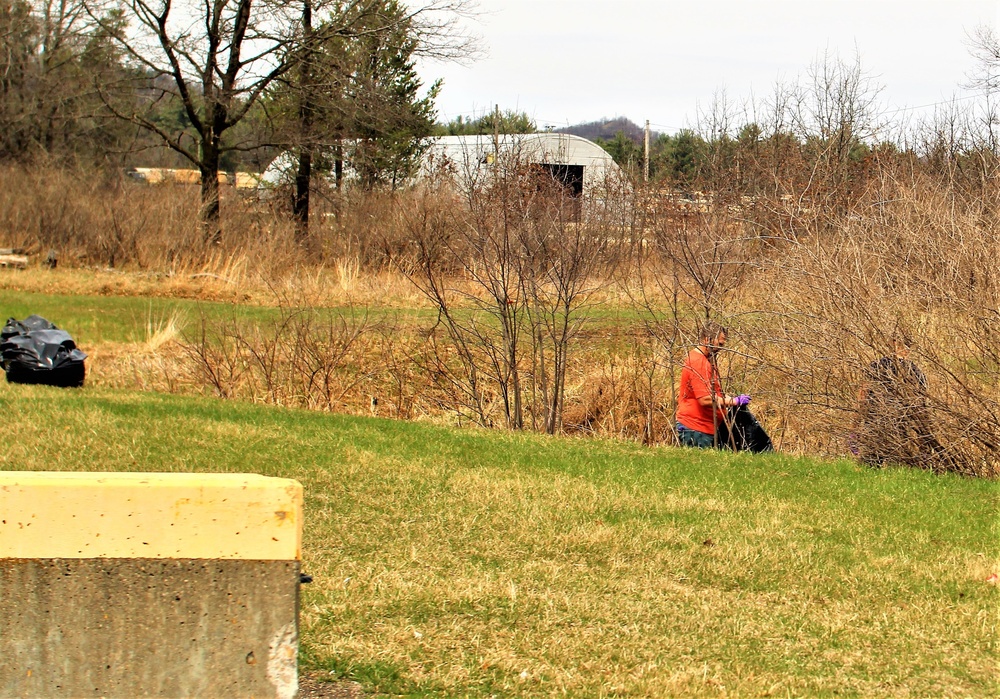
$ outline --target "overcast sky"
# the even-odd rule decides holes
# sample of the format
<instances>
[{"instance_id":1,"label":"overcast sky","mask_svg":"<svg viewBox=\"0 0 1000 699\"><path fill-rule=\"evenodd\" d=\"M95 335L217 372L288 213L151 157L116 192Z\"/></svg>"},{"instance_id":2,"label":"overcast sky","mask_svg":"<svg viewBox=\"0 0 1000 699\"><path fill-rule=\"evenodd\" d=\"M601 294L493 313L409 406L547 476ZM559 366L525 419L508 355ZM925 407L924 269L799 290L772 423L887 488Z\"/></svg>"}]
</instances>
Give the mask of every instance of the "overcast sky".
<instances>
[{"instance_id":1,"label":"overcast sky","mask_svg":"<svg viewBox=\"0 0 1000 699\"><path fill-rule=\"evenodd\" d=\"M476 117L498 106L528 113L541 129L624 115L640 125L648 118L655 130L671 133L695 123L698 110L707 108L721 88L731 101L768 95L778 81L789 83L805 76L811 64L825 52L851 62L859 53L863 68L885 87L882 98L888 109L903 115L925 112L928 105L955 97L974 65L968 50L968 36L979 24L996 28L1000 3L995 0L633 0L478 0L480 16L466 25L481 38L484 58L466 65L433 63L420 66L425 83L443 77L444 86L438 101L439 120L448 121L459 115Z\"/></svg>"}]
</instances>

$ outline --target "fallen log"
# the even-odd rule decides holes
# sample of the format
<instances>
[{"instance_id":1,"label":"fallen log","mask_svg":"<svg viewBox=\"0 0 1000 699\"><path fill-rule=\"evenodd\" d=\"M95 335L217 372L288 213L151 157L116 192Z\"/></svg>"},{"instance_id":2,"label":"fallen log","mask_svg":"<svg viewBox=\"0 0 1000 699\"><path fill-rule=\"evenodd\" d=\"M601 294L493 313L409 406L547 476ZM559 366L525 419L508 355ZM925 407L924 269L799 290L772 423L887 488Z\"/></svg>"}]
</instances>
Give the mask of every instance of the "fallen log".
<instances>
[{"instance_id":1,"label":"fallen log","mask_svg":"<svg viewBox=\"0 0 1000 699\"><path fill-rule=\"evenodd\" d=\"M4 254L0 250L0 267L5 268L27 269L29 259L27 256L11 254Z\"/></svg>"}]
</instances>

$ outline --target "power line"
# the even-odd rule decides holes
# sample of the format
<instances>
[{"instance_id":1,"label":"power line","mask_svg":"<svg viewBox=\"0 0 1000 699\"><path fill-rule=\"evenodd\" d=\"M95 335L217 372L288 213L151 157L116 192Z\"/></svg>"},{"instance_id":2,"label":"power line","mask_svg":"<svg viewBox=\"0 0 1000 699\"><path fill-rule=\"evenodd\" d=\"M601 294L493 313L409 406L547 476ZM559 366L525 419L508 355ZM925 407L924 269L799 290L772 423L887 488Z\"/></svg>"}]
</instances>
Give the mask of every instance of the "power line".
<instances>
[{"instance_id":1,"label":"power line","mask_svg":"<svg viewBox=\"0 0 1000 699\"><path fill-rule=\"evenodd\" d=\"M980 97L978 94L974 94L961 97L955 97L947 100L921 105L905 107L901 107L884 113L890 115L900 113L900 112L911 111L952 104L959 102L963 102Z\"/></svg>"}]
</instances>

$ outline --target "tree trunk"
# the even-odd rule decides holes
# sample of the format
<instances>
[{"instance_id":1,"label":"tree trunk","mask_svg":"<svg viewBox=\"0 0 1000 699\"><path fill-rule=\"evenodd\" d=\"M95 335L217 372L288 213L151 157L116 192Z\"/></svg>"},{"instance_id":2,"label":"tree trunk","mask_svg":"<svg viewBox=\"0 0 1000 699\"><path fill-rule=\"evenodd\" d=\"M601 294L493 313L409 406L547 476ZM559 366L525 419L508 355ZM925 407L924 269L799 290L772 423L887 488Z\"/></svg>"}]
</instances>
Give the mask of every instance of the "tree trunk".
<instances>
[{"instance_id":1,"label":"tree trunk","mask_svg":"<svg viewBox=\"0 0 1000 699\"><path fill-rule=\"evenodd\" d=\"M303 37L305 48L300 69L301 91L299 95L299 108L300 136L302 141L296 178L296 190L293 205L293 213L295 220L295 241L300 246L305 245L309 239L310 190L313 153L312 115L314 107L312 69L313 53L312 0L304 0L302 17Z\"/></svg>"},{"instance_id":2,"label":"tree trunk","mask_svg":"<svg viewBox=\"0 0 1000 699\"><path fill-rule=\"evenodd\" d=\"M298 246L303 246L309 241L309 219L311 174L313 153L310 146L304 146L299 154L298 170L296 174L296 190L293 205L293 213L295 220L295 239Z\"/></svg>"},{"instance_id":3,"label":"tree trunk","mask_svg":"<svg viewBox=\"0 0 1000 699\"><path fill-rule=\"evenodd\" d=\"M335 186L338 191L341 189L344 171L344 151L342 141L338 140L335 149Z\"/></svg>"},{"instance_id":4,"label":"tree trunk","mask_svg":"<svg viewBox=\"0 0 1000 699\"><path fill-rule=\"evenodd\" d=\"M199 167L201 179L201 207L200 216L203 228L204 240L207 245L219 245L222 241L220 210L220 195L218 178L220 157L219 139L210 135L203 138Z\"/></svg>"}]
</instances>

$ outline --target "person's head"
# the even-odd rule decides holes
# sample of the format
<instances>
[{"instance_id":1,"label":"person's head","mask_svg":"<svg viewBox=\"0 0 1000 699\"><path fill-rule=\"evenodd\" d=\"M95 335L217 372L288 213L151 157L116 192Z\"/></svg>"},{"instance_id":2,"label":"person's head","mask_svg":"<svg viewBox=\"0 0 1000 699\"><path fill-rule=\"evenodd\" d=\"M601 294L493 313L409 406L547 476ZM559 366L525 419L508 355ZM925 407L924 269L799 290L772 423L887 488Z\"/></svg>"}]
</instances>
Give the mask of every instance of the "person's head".
<instances>
[{"instance_id":1,"label":"person's head","mask_svg":"<svg viewBox=\"0 0 1000 699\"><path fill-rule=\"evenodd\" d=\"M912 343L908 334L900 330L896 330L893 334L891 339L893 352L895 357L902 359L908 358Z\"/></svg>"},{"instance_id":2,"label":"person's head","mask_svg":"<svg viewBox=\"0 0 1000 699\"><path fill-rule=\"evenodd\" d=\"M711 321L707 321L701 328L699 334L699 345L703 348L703 352L708 356L712 356L725 346L727 338L727 329L717 322Z\"/></svg>"}]
</instances>

